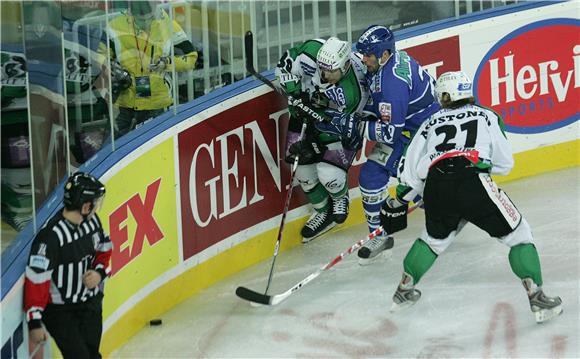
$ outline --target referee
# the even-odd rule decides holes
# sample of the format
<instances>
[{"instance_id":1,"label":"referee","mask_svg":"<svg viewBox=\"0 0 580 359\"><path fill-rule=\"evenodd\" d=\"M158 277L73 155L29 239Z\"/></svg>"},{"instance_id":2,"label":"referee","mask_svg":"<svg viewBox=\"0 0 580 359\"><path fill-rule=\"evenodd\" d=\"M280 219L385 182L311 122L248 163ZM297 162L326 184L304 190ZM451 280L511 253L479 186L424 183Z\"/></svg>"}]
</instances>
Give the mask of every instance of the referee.
<instances>
[{"instance_id":1,"label":"referee","mask_svg":"<svg viewBox=\"0 0 580 359\"><path fill-rule=\"evenodd\" d=\"M100 219L96 213L101 207L105 193L105 186L91 175L77 172L67 180L64 190L64 208L50 219L37 235L33 241L25 274L24 295L24 308L28 324L30 341L37 344L47 340L47 331L55 341L64 358L101 358L99 351L102 329L102 283L108 274L112 245L109 236L104 232Z\"/></svg>"}]
</instances>

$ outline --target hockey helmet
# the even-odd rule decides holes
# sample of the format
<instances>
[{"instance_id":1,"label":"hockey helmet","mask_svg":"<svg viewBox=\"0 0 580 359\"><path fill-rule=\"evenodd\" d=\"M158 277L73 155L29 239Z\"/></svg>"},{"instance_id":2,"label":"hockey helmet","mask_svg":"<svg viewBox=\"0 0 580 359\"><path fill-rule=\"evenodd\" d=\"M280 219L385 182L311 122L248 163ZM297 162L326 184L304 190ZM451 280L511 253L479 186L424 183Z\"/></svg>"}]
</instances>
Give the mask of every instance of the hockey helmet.
<instances>
[{"instance_id":1,"label":"hockey helmet","mask_svg":"<svg viewBox=\"0 0 580 359\"><path fill-rule=\"evenodd\" d=\"M317 64L320 69L324 71L333 71L340 69L342 75L344 75L348 69L350 64L350 60L351 48L348 42L342 41L335 37L330 37L319 50L317 54Z\"/></svg>"},{"instance_id":2,"label":"hockey helmet","mask_svg":"<svg viewBox=\"0 0 580 359\"><path fill-rule=\"evenodd\" d=\"M458 71L454 72L447 72L442 74L437 80L435 86L435 92L438 100L441 104L442 98L444 93L448 93L450 97L450 101L453 102L463 99L469 98L473 96L472 85L471 79L462 71Z\"/></svg>"},{"instance_id":3,"label":"hockey helmet","mask_svg":"<svg viewBox=\"0 0 580 359\"><path fill-rule=\"evenodd\" d=\"M69 210L80 210L85 202L92 202L92 208L98 208L98 202L105 196L105 186L92 175L81 172L77 172L70 176L65 184L64 189L64 200L63 200L65 207Z\"/></svg>"},{"instance_id":4,"label":"hockey helmet","mask_svg":"<svg viewBox=\"0 0 580 359\"><path fill-rule=\"evenodd\" d=\"M357 51L364 55L375 55L377 59L381 58L385 50L388 50L392 55L395 50L395 37L393 32L385 26L375 25L370 25L359 38L356 44Z\"/></svg>"}]
</instances>

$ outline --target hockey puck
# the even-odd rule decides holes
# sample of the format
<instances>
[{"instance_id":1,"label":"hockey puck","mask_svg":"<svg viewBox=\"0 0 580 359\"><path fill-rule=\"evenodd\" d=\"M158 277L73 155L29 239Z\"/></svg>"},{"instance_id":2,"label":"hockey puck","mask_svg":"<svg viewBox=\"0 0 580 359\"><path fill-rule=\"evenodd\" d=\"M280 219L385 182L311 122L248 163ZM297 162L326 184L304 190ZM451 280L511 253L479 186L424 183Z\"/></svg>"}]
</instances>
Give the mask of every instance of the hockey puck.
<instances>
[{"instance_id":1,"label":"hockey puck","mask_svg":"<svg viewBox=\"0 0 580 359\"><path fill-rule=\"evenodd\" d=\"M150 320L150 323L149 321L150 326L158 326L162 324L162 320L160 319L152 319L154 320Z\"/></svg>"}]
</instances>

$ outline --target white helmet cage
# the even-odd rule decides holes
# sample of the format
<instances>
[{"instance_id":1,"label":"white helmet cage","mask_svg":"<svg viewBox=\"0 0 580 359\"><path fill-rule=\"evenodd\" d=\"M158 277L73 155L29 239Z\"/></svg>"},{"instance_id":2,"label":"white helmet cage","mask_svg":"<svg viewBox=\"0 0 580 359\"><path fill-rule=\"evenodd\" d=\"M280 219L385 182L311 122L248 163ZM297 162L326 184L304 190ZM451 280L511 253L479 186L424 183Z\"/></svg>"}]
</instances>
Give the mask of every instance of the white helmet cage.
<instances>
[{"instance_id":1,"label":"white helmet cage","mask_svg":"<svg viewBox=\"0 0 580 359\"><path fill-rule=\"evenodd\" d=\"M452 102L472 97L473 95L471 79L462 71L458 71L454 72L447 72L443 74L437 79L435 87L435 92L438 100L441 104L443 93L448 93L450 97L450 101Z\"/></svg>"},{"instance_id":2,"label":"white helmet cage","mask_svg":"<svg viewBox=\"0 0 580 359\"><path fill-rule=\"evenodd\" d=\"M318 66L321 70L332 71L340 68L342 74L346 73L350 64L351 45L346 41L342 41L335 37L330 37L319 50L317 56L317 62Z\"/></svg>"}]
</instances>

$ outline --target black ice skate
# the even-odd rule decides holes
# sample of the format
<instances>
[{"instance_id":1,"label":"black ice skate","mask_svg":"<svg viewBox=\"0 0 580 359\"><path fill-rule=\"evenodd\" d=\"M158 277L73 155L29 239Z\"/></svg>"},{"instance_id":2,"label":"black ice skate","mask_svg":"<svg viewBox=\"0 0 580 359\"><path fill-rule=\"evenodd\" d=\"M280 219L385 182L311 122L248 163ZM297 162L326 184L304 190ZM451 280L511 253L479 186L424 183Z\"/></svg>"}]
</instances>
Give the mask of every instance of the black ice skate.
<instances>
[{"instance_id":1,"label":"black ice skate","mask_svg":"<svg viewBox=\"0 0 580 359\"><path fill-rule=\"evenodd\" d=\"M415 288L412 277L408 274L404 272L400 283L396 291L393 296L393 303L390 310L392 312L396 312L407 308L415 304L419 300L421 296L421 292Z\"/></svg>"},{"instance_id":2,"label":"black ice skate","mask_svg":"<svg viewBox=\"0 0 580 359\"><path fill-rule=\"evenodd\" d=\"M311 216L301 231L302 238L302 243L307 243L326 232L335 226L336 224L333 219L332 211L332 207L329 207L328 211L322 213L316 212Z\"/></svg>"},{"instance_id":3,"label":"black ice skate","mask_svg":"<svg viewBox=\"0 0 580 359\"><path fill-rule=\"evenodd\" d=\"M535 284L531 278L522 279L522 283L528 294L531 310L534 314L537 323L543 323L561 314L563 310L562 305L562 301L560 297L549 297L544 294L542 289Z\"/></svg>"},{"instance_id":4,"label":"black ice skate","mask_svg":"<svg viewBox=\"0 0 580 359\"><path fill-rule=\"evenodd\" d=\"M379 258L382 253L391 249L394 245L394 238L383 234L372 239L364 246L358 250L357 254L359 258L359 265L367 265Z\"/></svg>"},{"instance_id":5,"label":"black ice skate","mask_svg":"<svg viewBox=\"0 0 580 359\"><path fill-rule=\"evenodd\" d=\"M340 224L344 223L348 216L349 208L349 195L347 190L345 195L339 198L332 198L332 202L334 221L335 223Z\"/></svg>"}]
</instances>

